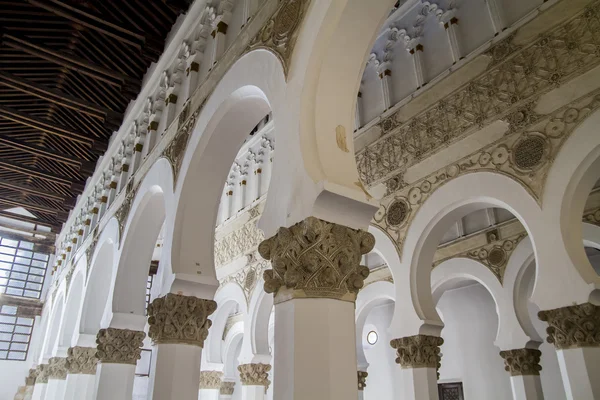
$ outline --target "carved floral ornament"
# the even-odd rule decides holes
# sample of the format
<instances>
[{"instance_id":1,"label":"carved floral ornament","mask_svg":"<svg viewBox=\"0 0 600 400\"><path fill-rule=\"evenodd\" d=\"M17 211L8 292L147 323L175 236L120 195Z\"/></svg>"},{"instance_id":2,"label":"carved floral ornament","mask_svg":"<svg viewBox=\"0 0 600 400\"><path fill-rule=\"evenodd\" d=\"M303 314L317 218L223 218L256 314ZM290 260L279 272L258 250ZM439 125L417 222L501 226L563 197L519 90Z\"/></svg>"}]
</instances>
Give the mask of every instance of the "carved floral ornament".
<instances>
[{"instance_id":1,"label":"carved floral ornament","mask_svg":"<svg viewBox=\"0 0 600 400\"><path fill-rule=\"evenodd\" d=\"M212 300L201 299L191 296L186 296L169 293L165 296L154 300L148 307L149 336L156 344L175 343L187 344L202 347L208 335L208 331L212 323L208 318L217 309L217 304Z\"/></svg>"},{"instance_id":2,"label":"carved floral ornament","mask_svg":"<svg viewBox=\"0 0 600 400\"><path fill-rule=\"evenodd\" d=\"M414 335L416 336L405 337L391 340L390 344L392 348L396 349L397 353L396 363L401 365L402 368L439 368L441 359L440 352L440 347L444 342L442 338L433 336L423 335Z\"/></svg>"},{"instance_id":3,"label":"carved floral ornament","mask_svg":"<svg viewBox=\"0 0 600 400\"><path fill-rule=\"evenodd\" d=\"M105 328L107 329L100 329L97 335L97 351L96 355L100 363L112 363L136 365L137 361L141 358L141 349L146 333L127 329Z\"/></svg>"},{"instance_id":4,"label":"carved floral ornament","mask_svg":"<svg viewBox=\"0 0 600 400\"><path fill-rule=\"evenodd\" d=\"M41 364L37 366L37 374L35 383L48 383L49 370L48 365L49 364Z\"/></svg>"},{"instance_id":5,"label":"carved floral ornament","mask_svg":"<svg viewBox=\"0 0 600 400\"><path fill-rule=\"evenodd\" d=\"M220 390L222 382L223 372L217 371L200 371L200 378L199 389L215 389Z\"/></svg>"},{"instance_id":6,"label":"carved floral ornament","mask_svg":"<svg viewBox=\"0 0 600 400\"><path fill-rule=\"evenodd\" d=\"M68 374L78 374L95 375L98 361L96 356L97 348L77 347L68 348L67 364Z\"/></svg>"},{"instance_id":7,"label":"carved floral ornament","mask_svg":"<svg viewBox=\"0 0 600 400\"><path fill-rule=\"evenodd\" d=\"M240 375L240 380L244 386L263 386L267 389L271 382L268 378L271 368L271 364L256 363L258 364L243 364L238 366L238 370Z\"/></svg>"},{"instance_id":8,"label":"carved floral ornament","mask_svg":"<svg viewBox=\"0 0 600 400\"><path fill-rule=\"evenodd\" d=\"M175 190L178 177L189 140L196 125L197 119L205 103L204 102L188 117L189 102L184 108L179 118L179 128L175 135L163 151L162 156L168 160L172 167L173 179L173 189Z\"/></svg>"},{"instance_id":9,"label":"carved floral ornament","mask_svg":"<svg viewBox=\"0 0 600 400\"><path fill-rule=\"evenodd\" d=\"M541 311L538 314L539 319L548 323L549 327L547 329L548 337L547 339L548 343L553 343L556 349L566 349L586 347L600 347L600 306L588 303L571 306L551 310Z\"/></svg>"},{"instance_id":10,"label":"carved floral ornament","mask_svg":"<svg viewBox=\"0 0 600 400\"><path fill-rule=\"evenodd\" d=\"M65 380L67 375L67 359L62 357L54 357L49 359L48 370L47 374L49 379L54 379Z\"/></svg>"},{"instance_id":11,"label":"carved floral ornament","mask_svg":"<svg viewBox=\"0 0 600 400\"><path fill-rule=\"evenodd\" d=\"M312 216L288 228L280 228L275 236L262 242L259 246L259 252L262 257L271 261L273 268L264 272L264 288L267 293L274 293L276 303L295 297L323 297L354 301L358 290L363 287L364 281L369 274L369 268L360 265L361 257L373 249L375 242L373 235L367 232L324 221Z\"/></svg>"},{"instance_id":12,"label":"carved floral ornament","mask_svg":"<svg viewBox=\"0 0 600 400\"><path fill-rule=\"evenodd\" d=\"M249 302L251 296L256 286L260 276L270 267L270 262L262 260L258 262L250 262L247 266L236 273L229 275L220 281L220 286L223 286L230 282L238 284L243 291L247 302Z\"/></svg>"},{"instance_id":13,"label":"carved floral ornament","mask_svg":"<svg viewBox=\"0 0 600 400\"><path fill-rule=\"evenodd\" d=\"M511 376L532 375L539 375L542 368L539 363L541 358L541 351L535 349L521 348L523 349L518 349L503 351L500 352L500 356L504 359L505 366L505 370L509 372Z\"/></svg>"},{"instance_id":14,"label":"carved floral ornament","mask_svg":"<svg viewBox=\"0 0 600 400\"><path fill-rule=\"evenodd\" d=\"M235 388L235 382L229 381L223 381L221 384L220 391L220 395L230 396L233 395Z\"/></svg>"}]
</instances>

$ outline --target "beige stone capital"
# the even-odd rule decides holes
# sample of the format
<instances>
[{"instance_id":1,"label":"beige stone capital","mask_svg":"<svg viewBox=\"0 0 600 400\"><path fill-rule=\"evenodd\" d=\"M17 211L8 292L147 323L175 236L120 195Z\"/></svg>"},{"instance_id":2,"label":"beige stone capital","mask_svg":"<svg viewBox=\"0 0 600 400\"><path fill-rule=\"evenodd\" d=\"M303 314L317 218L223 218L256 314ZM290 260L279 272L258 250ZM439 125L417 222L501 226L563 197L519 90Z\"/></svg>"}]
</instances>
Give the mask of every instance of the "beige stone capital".
<instances>
[{"instance_id":1,"label":"beige stone capital","mask_svg":"<svg viewBox=\"0 0 600 400\"><path fill-rule=\"evenodd\" d=\"M579 305L569 306L551 310L541 311L538 313L538 317L549 325L547 329L548 336L547 341L554 344L556 349L565 349L585 347L600 347L600 307L589 303L585 303Z\"/></svg>"},{"instance_id":2,"label":"beige stone capital","mask_svg":"<svg viewBox=\"0 0 600 400\"><path fill-rule=\"evenodd\" d=\"M48 379L57 379L62 380L66 379L67 373L67 359L62 357L54 357L49 359L48 370Z\"/></svg>"},{"instance_id":3,"label":"beige stone capital","mask_svg":"<svg viewBox=\"0 0 600 400\"><path fill-rule=\"evenodd\" d=\"M539 364L541 356L541 351L534 349L523 348L521 349L517 349L502 351L498 354L504 359L505 366L505 370L509 372L511 376L532 375L538 375L542 368Z\"/></svg>"},{"instance_id":4,"label":"beige stone capital","mask_svg":"<svg viewBox=\"0 0 600 400\"><path fill-rule=\"evenodd\" d=\"M440 347L443 343L443 339L435 336L421 335L414 335L416 336L405 337L397 339L393 339L390 343L391 347L397 350L397 354L396 363L401 365L402 368L439 368L441 359L440 352Z\"/></svg>"},{"instance_id":5,"label":"beige stone capital","mask_svg":"<svg viewBox=\"0 0 600 400\"><path fill-rule=\"evenodd\" d=\"M219 371L200 371L200 380L199 389L213 389L220 390L222 381L223 373Z\"/></svg>"},{"instance_id":6,"label":"beige stone capital","mask_svg":"<svg viewBox=\"0 0 600 400\"><path fill-rule=\"evenodd\" d=\"M49 373L48 364L39 364L36 368L36 378L35 382L36 384L47 383L48 381L48 375Z\"/></svg>"},{"instance_id":7,"label":"beige stone capital","mask_svg":"<svg viewBox=\"0 0 600 400\"><path fill-rule=\"evenodd\" d=\"M358 389L359 391L363 391L366 386L366 380L368 376L368 372L364 371L357 371L358 385Z\"/></svg>"},{"instance_id":8,"label":"beige stone capital","mask_svg":"<svg viewBox=\"0 0 600 400\"><path fill-rule=\"evenodd\" d=\"M269 364L255 363L257 364L243 364L238 366L238 370L240 374L240 380L243 386L261 386L268 387L271 382L268 378L269 374L268 374L271 369L271 365Z\"/></svg>"},{"instance_id":9,"label":"beige stone capital","mask_svg":"<svg viewBox=\"0 0 600 400\"><path fill-rule=\"evenodd\" d=\"M235 388L235 382L229 381L223 381L221 384L220 390L220 394L229 396L233 395Z\"/></svg>"},{"instance_id":10,"label":"beige stone capital","mask_svg":"<svg viewBox=\"0 0 600 400\"><path fill-rule=\"evenodd\" d=\"M95 375L98 361L97 356L96 358L97 348L77 347L68 348L67 364L68 374L78 374Z\"/></svg>"},{"instance_id":11,"label":"beige stone capital","mask_svg":"<svg viewBox=\"0 0 600 400\"><path fill-rule=\"evenodd\" d=\"M38 375L38 373L37 369L33 368L31 369L29 369L29 373L27 377L25 378L25 382L26 386L34 386Z\"/></svg>"},{"instance_id":12,"label":"beige stone capital","mask_svg":"<svg viewBox=\"0 0 600 400\"><path fill-rule=\"evenodd\" d=\"M112 363L136 365L137 361L141 358L141 349L145 336L144 332L125 329L108 328L99 330L96 341L97 345L97 351L96 355L100 363Z\"/></svg>"},{"instance_id":13,"label":"beige stone capital","mask_svg":"<svg viewBox=\"0 0 600 400\"><path fill-rule=\"evenodd\" d=\"M208 318L217 308L217 304L212 300L201 299L191 296L186 296L169 293L165 296L154 300L148 308L149 335L156 344L170 343L171 344L188 344L203 347L204 342L207 337L211 322Z\"/></svg>"},{"instance_id":14,"label":"beige stone capital","mask_svg":"<svg viewBox=\"0 0 600 400\"><path fill-rule=\"evenodd\" d=\"M272 262L272 269L264 272L264 288L267 293L274 293L276 303L295 298L309 297L316 298L331 298L351 301L355 301L359 289L363 287L364 281L369 274L369 269L365 266L360 265L361 257L373 249L375 242L373 235L367 232L324 221L312 216L288 228L281 227L276 235L260 243L258 250L262 257Z\"/></svg>"}]
</instances>

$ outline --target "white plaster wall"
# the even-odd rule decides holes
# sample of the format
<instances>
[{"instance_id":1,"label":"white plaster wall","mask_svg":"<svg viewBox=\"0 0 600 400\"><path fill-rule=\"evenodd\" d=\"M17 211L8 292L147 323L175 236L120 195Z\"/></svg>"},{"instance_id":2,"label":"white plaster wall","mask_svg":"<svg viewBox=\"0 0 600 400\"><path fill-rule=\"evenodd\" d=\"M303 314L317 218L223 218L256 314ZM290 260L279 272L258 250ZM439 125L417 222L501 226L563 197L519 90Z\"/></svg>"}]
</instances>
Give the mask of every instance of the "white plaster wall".
<instances>
[{"instance_id":1,"label":"white plaster wall","mask_svg":"<svg viewBox=\"0 0 600 400\"><path fill-rule=\"evenodd\" d=\"M132 400L146 400L148 391L149 377L145 376L136 376L134 380L134 384Z\"/></svg>"},{"instance_id":2,"label":"white plaster wall","mask_svg":"<svg viewBox=\"0 0 600 400\"><path fill-rule=\"evenodd\" d=\"M394 385L393 372L398 366L395 362L395 354L393 349L389 345L390 339L387 332L389 326L394 312L394 304L391 302L375 307L369 314L366 320L361 339L363 343L366 359L369 364L368 370L367 385L364 391L364 400L391 400L397 398L394 394ZM373 345L368 344L366 337L368 333L373 330L377 331L378 337L378 341Z\"/></svg>"},{"instance_id":3,"label":"white plaster wall","mask_svg":"<svg viewBox=\"0 0 600 400\"><path fill-rule=\"evenodd\" d=\"M441 348L442 356L440 372L440 382L448 382L463 381L464 399L508 400L512 400L512 395L509 375L504 369L503 361L499 354L499 349L493 344L497 333L498 321L495 304L489 292L481 285L477 283L469 286L448 291L443 294L438 303L437 307L443 319L445 326L442 332L444 343Z\"/></svg>"},{"instance_id":4,"label":"white plaster wall","mask_svg":"<svg viewBox=\"0 0 600 400\"><path fill-rule=\"evenodd\" d=\"M25 385L25 378L28 374L28 371L32 363L28 360L26 362L18 361L0 361L0 400L12 400L19 386Z\"/></svg>"}]
</instances>

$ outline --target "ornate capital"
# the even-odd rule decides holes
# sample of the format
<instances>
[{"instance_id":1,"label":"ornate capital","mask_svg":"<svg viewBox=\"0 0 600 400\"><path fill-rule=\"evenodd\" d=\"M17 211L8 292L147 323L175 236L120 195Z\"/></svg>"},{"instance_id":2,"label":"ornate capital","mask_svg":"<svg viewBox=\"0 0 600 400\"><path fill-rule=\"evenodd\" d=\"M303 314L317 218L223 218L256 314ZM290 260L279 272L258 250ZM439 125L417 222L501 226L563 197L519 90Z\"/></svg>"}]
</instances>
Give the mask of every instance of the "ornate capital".
<instances>
[{"instance_id":1,"label":"ornate capital","mask_svg":"<svg viewBox=\"0 0 600 400\"><path fill-rule=\"evenodd\" d=\"M137 361L141 358L141 349L145 336L144 332L125 329L108 328L99 330L96 341L97 345L97 351L96 355L100 363L111 363L136 365Z\"/></svg>"},{"instance_id":2,"label":"ornate capital","mask_svg":"<svg viewBox=\"0 0 600 400\"><path fill-rule=\"evenodd\" d=\"M505 370L509 372L511 376L530 375L538 375L542 368L539 364L541 355L541 351L534 349L523 348L521 349L517 349L502 351L498 354L504 359L505 366Z\"/></svg>"},{"instance_id":3,"label":"ornate capital","mask_svg":"<svg viewBox=\"0 0 600 400\"><path fill-rule=\"evenodd\" d=\"M364 371L357 371L358 385L358 389L359 391L363 391L366 386L366 380L368 376L368 372Z\"/></svg>"},{"instance_id":4,"label":"ornate capital","mask_svg":"<svg viewBox=\"0 0 600 400\"><path fill-rule=\"evenodd\" d=\"M355 301L358 290L363 287L364 281L369 274L369 268L360 265L361 257L373 249L375 242L373 235L367 232L324 221L312 216L288 228L280 228L276 235L262 242L259 246L259 254L267 260L271 260L273 269L264 271L264 288L267 293L274 293L276 303L295 297L321 297Z\"/></svg>"},{"instance_id":5,"label":"ornate capital","mask_svg":"<svg viewBox=\"0 0 600 400\"><path fill-rule=\"evenodd\" d=\"M48 364L41 364L37 366L36 371L36 379L35 384L42 383L48 383L48 377L49 371Z\"/></svg>"},{"instance_id":6,"label":"ornate capital","mask_svg":"<svg viewBox=\"0 0 600 400\"><path fill-rule=\"evenodd\" d=\"M95 375L98 360L96 356L97 350L96 348L78 347L68 348L67 364L68 374L78 374Z\"/></svg>"},{"instance_id":7,"label":"ornate capital","mask_svg":"<svg viewBox=\"0 0 600 400\"><path fill-rule=\"evenodd\" d=\"M148 308L149 335L155 343L177 343L193 345L203 347L204 342L207 337L211 322L208 318L217 308L216 301L201 299L191 296L186 296L168 293L165 297L155 299Z\"/></svg>"},{"instance_id":8,"label":"ornate capital","mask_svg":"<svg viewBox=\"0 0 600 400\"><path fill-rule=\"evenodd\" d=\"M67 373L67 359L62 357L54 357L49 359L48 372L48 379L58 379L62 380L66 379Z\"/></svg>"},{"instance_id":9,"label":"ornate capital","mask_svg":"<svg viewBox=\"0 0 600 400\"><path fill-rule=\"evenodd\" d=\"M223 373L218 371L200 371L200 380L199 389L214 389L221 390L222 379Z\"/></svg>"},{"instance_id":10,"label":"ornate capital","mask_svg":"<svg viewBox=\"0 0 600 400\"><path fill-rule=\"evenodd\" d=\"M402 368L439 368L441 359L440 352L440 347L444 342L442 338L434 336L422 335L414 335L416 336L405 337L397 339L393 339L390 343L391 347L397 350L397 354L396 363L400 364Z\"/></svg>"},{"instance_id":11,"label":"ornate capital","mask_svg":"<svg viewBox=\"0 0 600 400\"><path fill-rule=\"evenodd\" d=\"M268 374L271 369L271 365L267 364L257 363L259 364L243 364L238 366L238 370L240 374L240 380L244 386L263 386L268 387L271 382L268 378Z\"/></svg>"},{"instance_id":12,"label":"ornate capital","mask_svg":"<svg viewBox=\"0 0 600 400\"><path fill-rule=\"evenodd\" d=\"M34 386L38 375L38 373L37 369L29 369L29 373L27 377L25 379L26 386Z\"/></svg>"},{"instance_id":13,"label":"ornate capital","mask_svg":"<svg viewBox=\"0 0 600 400\"><path fill-rule=\"evenodd\" d=\"M554 344L557 349L565 349L585 347L600 347L600 307L589 303L585 303L579 305L569 306L561 308L539 312L538 317L543 321L547 322L549 326L547 329L548 336L547 341Z\"/></svg>"},{"instance_id":14,"label":"ornate capital","mask_svg":"<svg viewBox=\"0 0 600 400\"><path fill-rule=\"evenodd\" d=\"M233 394L235 387L235 382L227 381L223 381L221 384L220 390L220 394L223 395L229 395L229 396L233 395Z\"/></svg>"}]
</instances>

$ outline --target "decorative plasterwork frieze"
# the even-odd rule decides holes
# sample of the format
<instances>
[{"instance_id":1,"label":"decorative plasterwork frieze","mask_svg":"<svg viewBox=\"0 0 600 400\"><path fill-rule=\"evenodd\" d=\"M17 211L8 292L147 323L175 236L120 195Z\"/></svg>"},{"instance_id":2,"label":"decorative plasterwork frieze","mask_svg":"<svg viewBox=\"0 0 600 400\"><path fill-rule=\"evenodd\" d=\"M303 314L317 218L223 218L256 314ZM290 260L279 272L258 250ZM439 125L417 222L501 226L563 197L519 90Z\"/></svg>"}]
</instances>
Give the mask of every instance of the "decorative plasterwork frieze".
<instances>
[{"instance_id":1,"label":"decorative plasterwork frieze","mask_svg":"<svg viewBox=\"0 0 600 400\"><path fill-rule=\"evenodd\" d=\"M266 270L263 275L265 283L264 288L267 293L274 293L276 303L296 297L323 297L354 301L357 293L363 286L365 278L369 275L368 267L360 265L362 255L369 253L375 245L374 236L367 232L324 221L314 217L310 217L288 228L281 227L276 235L262 242L259 246L259 252L262 257L272 262L273 269Z\"/></svg>"},{"instance_id":2,"label":"decorative plasterwork frieze","mask_svg":"<svg viewBox=\"0 0 600 400\"><path fill-rule=\"evenodd\" d=\"M134 186L132 181L127 187L126 193L124 198L121 204L114 214L117 219L119 227L119 241L122 242L125 225L127 221L132 206L140 184Z\"/></svg>"},{"instance_id":3,"label":"decorative plasterwork frieze","mask_svg":"<svg viewBox=\"0 0 600 400\"><path fill-rule=\"evenodd\" d=\"M396 363L401 365L402 368L439 368L441 359L440 352L440 347L444 342L442 338L434 336L422 335L414 335L416 336L405 337L391 340L390 344L392 348L396 349L397 353Z\"/></svg>"},{"instance_id":4,"label":"decorative plasterwork frieze","mask_svg":"<svg viewBox=\"0 0 600 400\"><path fill-rule=\"evenodd\" d=\"M238 366L238 369L241 383L245 386L263 386L267 387L270 385L271 381L268 379L271 368L270 364L257 363L255 364L243 364Z\"/></svg>"},{"instance_id":5,"label":"decorative plasterwork frieze","mask_svg":"<svg viewBox=\"0 0 600 400\"><path fill-rule=\"evenodd\" d=\"M547 339L548 343L553 343L556 349L566 349L586 347L600 347L600 306L589 303L585 303L579 305L569 306L551 310L540 311L538 314L539 319L549 324L547 331L548 335Z\"/></svg>"},{"instance_id":6,"label":"decorative plasterwork frieze","mask_svg":"<svg viewBox=\"0 0 600 400\"><path fill-rule=\"evenodd\" d=\"M99 330L96 341L97 345L97 351L96 355L100 363L111 363L136 365L137 361L141 358L141 348L146 335L144 332L125 329L108 328Z\"/></svg>"},{"instance_id":7,"label":"decorative plasterwork frieze","mask_svg":"<svg viewBox=\"0 0 600 400\"><path fill-rule=\"evenodd\" d=\"M505 370L509 372L511 376L535 375L539 375L542 368L539 363L541 358L541 351L535 349L524 348L520 349L502 351L498 354L504 359L505 366Z\"/></svg>"},{"instance_id":8,"label":"decorative plasterwork frieze","mask_svg":"<svg viewBox=\"0 0 600 400\"><path fill-rule=\"evenodd\" d=\"M528 235L525 231L512 237L501 240L496 240L483 246L454 255L451 257L436 261L433 266L434 268L443 262L451 258L469 258L480 262L486 266L502 284L507 263L513 251L521 240Z\"/></svg>"},{"instance_id":9,"label":"decorative plasterwork frieze","mask_svg":"<svg viewBox=\"0 0 600 400\"><path fill-rule=\"evenodd\" d=\"M203 347L204 342L208 335L208 331L212 323L208 318L216 309L217 305L215 301L169 293L163 297L157 298L149 305L148 309L149 337L157 344L185 344Z\"/></svg>"},{"instance_id":10,"label":"decorative plasterwork frieze","mask_svg":"<svg viewBox=\"0 0 600 400\"><path fill-rule=\"evenodd\" d=\"M177 183L177 181L189 139L192 133L204 103L199 107L189 116L189 103L187 103L179 117L179 128L175 135L162 152L162 157L166 158L169 162L171 164L173 177L173 189L175 190Z\"/></svg>"},{"instance_id":11,"label":"decorative plasterwork frieze","mask_svg":"<svg viewBox=\"0 0 600 400\"><path fill-rule=\"evenodd\" d=\"M248 253L257 248L260 243L264 240L264 234L257 226L257 218L259 215L256 206L250 210L250 220L244 224L242 228L236 230L220 239L215 241L215 263L217 267L224 265Z\"/></svg>"},{"instance_id":12,"label":"decorative plasterwork frieze","mask_svg":"<svg viewBox=\"0 0 600 400\"><path fill-rule=\"evenodd\" d=\"M242 289L248 303L256 285L265 270L271 267L270 262L264 260L256 261L256 258L252 252L248 256L248 265L237 272L229 275L220 280L220 285L223 286L231 282L238 284Z\"/></svg>"},{"instance_id":13,"label":"decorative plasterwork frieze","mask_svg":"<svg viewBox=\"0 0 600 400\"><path fill-rule=\"evenodd\" d=\"M286 77L288 72L294 47L298 34L299 28L310 3L310 0L283 0L276 12L260 31L252 40L247 50L248 52L258 48L265 48L272 51L278 57L282 63Z\"/></svg>"},{"instance_id":14,"label":"decorative plasterwork frieze","mask_svg":"<svg viewBox=\"0 0 600 400\"><path fill-rule=\"evenodd\" d=\"M584 11L523 47L516 46L512 43L513 35L493 47L487 52L490 62L486 70L461 88L448 95L414 117L404 121L401 110L385 118L377 125L383 136L362 150L356 156L360 178L368 187L388 179L389 193L401 189L403 171L460 139L499 119L511 119L518 124L527 120L515 121L515 111L523 107L534 99L598 65L600 60L596 39L600 33L599 13L600 2L594 2Z\"/></svg>"},{"instance_id":15,"label":"decorative plasterwork frieze","mask_svg":"<svg viewBox=\"0 0 600 400\"><path fill-rule=\"evenodd\" d=\"M495 142L483 147L478 151L411 184L403 187L381 201L381 205L374 217L375 224L394 240L401 255L406 233L419 208L432 193L444 184L461 175L472 172L485 171L495 172L512 177L529 191L540 202L546 177L552 163L563 143L580 123L593 111L600 108L600 96L597 92L574 101L570 104L555 111L549 115L543 116L533 113L533 106L528 104L508 116L509 121L529 121L513 133L512 131Z\"/></svg>"}]
</instances>

